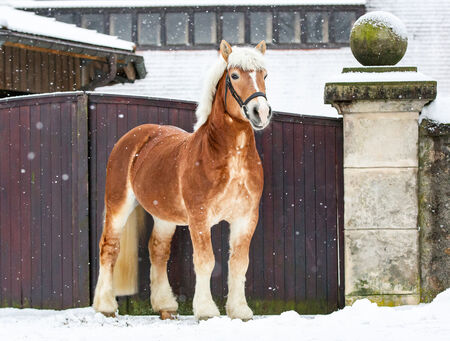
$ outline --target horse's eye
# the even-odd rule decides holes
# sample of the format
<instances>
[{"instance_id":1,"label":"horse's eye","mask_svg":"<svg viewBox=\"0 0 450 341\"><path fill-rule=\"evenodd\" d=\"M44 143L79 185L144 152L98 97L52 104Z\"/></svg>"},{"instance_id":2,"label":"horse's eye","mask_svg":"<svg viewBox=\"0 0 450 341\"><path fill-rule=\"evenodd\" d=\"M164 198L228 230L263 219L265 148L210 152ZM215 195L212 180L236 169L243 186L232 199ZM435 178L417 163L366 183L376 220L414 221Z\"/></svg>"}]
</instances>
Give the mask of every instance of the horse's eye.
<instances>
[{"instance_id":1,"label":"horse's eye","mask_svg":"<svg viewBox=\"0 0 450 341\"><path fill-rule=\"evenodd\" d=\"M232 79L236 80L239 79L239 75L238 75L234 73L231 75Z\"/></svg>"}]
</instances>

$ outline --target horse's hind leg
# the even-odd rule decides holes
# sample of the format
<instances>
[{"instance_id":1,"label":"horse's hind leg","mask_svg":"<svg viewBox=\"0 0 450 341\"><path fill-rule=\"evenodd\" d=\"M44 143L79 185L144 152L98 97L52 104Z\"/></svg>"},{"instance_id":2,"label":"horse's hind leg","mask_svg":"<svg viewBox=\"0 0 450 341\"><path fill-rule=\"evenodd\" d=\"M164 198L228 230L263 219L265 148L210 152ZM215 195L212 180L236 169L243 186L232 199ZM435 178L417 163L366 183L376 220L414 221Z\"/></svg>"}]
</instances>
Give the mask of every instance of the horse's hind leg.
<instances>
[{"instance_id":1,"label":"horse's hind leg","mask_svg":"<svg viewBox=\"0 0 450 341\"><path fill-rule=\"evenodd\" d=\"M162 319L173 318L178 309L178 305L171 288L168 280L167 269L167 265L170 255L170 247L172 238L176 228L175 224L161 220L156 217L153 217L154 223L152 234L148 244L151 264L150 272L151 300L152 308L154 311L159 312Z\"/></svg>"},{"instance_id":2,"label":"horse's hind leg","mask_svg":"<svg viewBox=\"0 0 450 341\"><path fill-rule=\"evenodd\" d=\"M100 249L100 267L98 280L95 292L93 306L96 311L101 312L106 315L114 315L118 307L113 286L113 277L114 267L120 251L120 239L124 227L130 214L136 206L136 201L131 189L124 187L119 196L117 194L119 189L115 189L115 195L109 195L107 190L105 197L105 218L103 230L99 245Z\"/></svg>"}]
</instances>

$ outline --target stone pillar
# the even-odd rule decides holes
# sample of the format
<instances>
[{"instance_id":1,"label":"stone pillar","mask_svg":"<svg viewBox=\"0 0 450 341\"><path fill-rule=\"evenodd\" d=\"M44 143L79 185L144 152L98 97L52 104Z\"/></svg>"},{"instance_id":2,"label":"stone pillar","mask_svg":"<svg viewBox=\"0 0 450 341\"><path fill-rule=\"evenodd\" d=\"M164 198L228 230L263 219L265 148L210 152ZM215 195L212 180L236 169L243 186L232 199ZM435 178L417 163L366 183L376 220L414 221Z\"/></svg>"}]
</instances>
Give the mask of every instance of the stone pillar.
<instances>
[{"instance_id":1,"label":"stone pillar","mask_svg":"<svg viewBox=\"0 0 450 341\"><path fill-rule=\"evenodd\" d=\"M436 97L436 82L427 79L414 68L408 67L365 67L363 68L346 68L336 81L327 83L325 87L325 102L334 106L343 117L344 153L344 199L345 203L344 218L345 244L345 290L346 304L351 304L357 299L366 298L383 305L415 304L420 302L420 277L417 216L418 212L417 185L418 157L418 116L424 105Z\"/></svg>"}]
</instances>

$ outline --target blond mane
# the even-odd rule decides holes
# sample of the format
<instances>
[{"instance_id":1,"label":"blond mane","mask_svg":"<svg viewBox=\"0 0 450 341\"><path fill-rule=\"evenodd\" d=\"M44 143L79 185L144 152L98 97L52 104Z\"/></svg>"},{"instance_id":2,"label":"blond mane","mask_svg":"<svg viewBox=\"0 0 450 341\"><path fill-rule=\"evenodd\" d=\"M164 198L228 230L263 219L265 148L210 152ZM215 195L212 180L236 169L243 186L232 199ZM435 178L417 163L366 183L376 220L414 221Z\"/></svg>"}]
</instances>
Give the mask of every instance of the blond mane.
<instances>
[{"instance_id":1,"label":"blond mane","mask_svg":"<svg viewBox=\"0 0 450 341\"><path fill-rule=\"evenodd\" d=\"M229 69L234 67L239 68L245 71L261 70L266 68L263 54L255 48L241 47L233 47L231 53L228 58L228 64L220 54L218 59L209 70L203 86L202 95L195 114L196 114L197 121L194 126L194 130L196 130L206 122L211 112L212 106L218 83L226 69Z\"/></svg>"}]
</instances>

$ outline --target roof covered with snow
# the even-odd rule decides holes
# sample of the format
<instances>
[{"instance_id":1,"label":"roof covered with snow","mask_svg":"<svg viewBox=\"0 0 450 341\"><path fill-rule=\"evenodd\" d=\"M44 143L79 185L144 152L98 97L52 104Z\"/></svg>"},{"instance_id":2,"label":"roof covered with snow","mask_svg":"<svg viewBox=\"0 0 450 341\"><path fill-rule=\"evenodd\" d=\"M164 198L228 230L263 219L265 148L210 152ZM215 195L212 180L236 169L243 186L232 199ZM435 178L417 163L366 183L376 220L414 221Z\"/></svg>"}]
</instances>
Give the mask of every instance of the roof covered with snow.
<instances>
[{"instance_id":1,"label":"roof covered with snow","mask_svg":"<svg viewBox=\"0 0 450 341\"><path fill-rule=\"evenodd\" d=\"M49 18L37 15L31 12L21 11L6 5L0 5L0 22L1 28L17 32L30 34L39 36L50 37L70 41L93 45L100 46L133 52L135 48L135 44L118 38L114 36L98 33L97 31L89 30L72 25L57 21L53 18Z\"/></svg>"},{"instance_id":2,"label":"roof covered with snow","mask_svg":"<svg viewBox=\"0 0 450 341\"><path fill-rule=\"evenodd\" d=\"M47 1L20 0L18 1L10 1L10 3L18 8L63 8L90 7L94 8L103 7L168 7L195 6L266 6L299 5L363 5L367 2L364 0L247 0L244 2L241 0L156 0L81 0L75 1L71 0Z\"/></svg>"}]
</instances>

